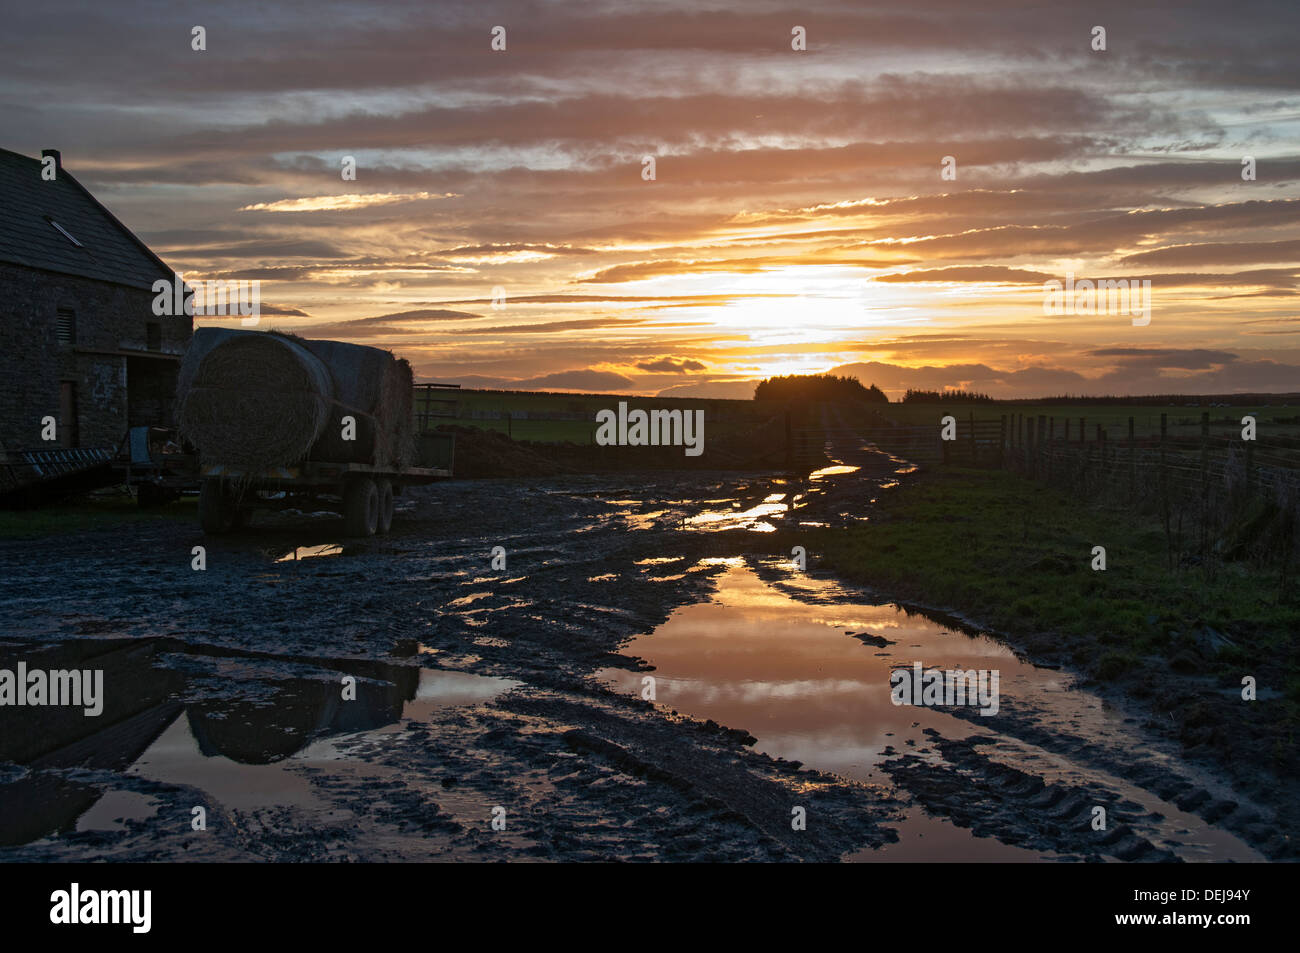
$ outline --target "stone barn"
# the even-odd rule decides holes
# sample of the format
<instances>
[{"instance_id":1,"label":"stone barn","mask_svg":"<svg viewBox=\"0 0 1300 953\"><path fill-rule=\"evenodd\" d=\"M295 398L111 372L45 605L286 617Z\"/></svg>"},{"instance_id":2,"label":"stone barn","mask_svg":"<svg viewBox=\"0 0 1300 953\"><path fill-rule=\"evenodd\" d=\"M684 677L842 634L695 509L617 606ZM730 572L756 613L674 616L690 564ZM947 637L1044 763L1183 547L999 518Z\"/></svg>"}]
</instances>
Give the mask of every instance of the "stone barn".
<instances>
[{"instance_id":1,"label":"stone barn","mask_svg":"<svg viewBox=\"0 0 1300 953\"><path fill-rule=\"evenodd\" d=\"M177 369L192 332L192 317L154 314L154 282L176 280L171 269L64 169L58 152L46 149L40 160L0 149L0 451L53 446L89 447L118 445L130 426L172 424ZM43 418L57 421L56 441L42 440Z\"/></svg>"}]
</instances>

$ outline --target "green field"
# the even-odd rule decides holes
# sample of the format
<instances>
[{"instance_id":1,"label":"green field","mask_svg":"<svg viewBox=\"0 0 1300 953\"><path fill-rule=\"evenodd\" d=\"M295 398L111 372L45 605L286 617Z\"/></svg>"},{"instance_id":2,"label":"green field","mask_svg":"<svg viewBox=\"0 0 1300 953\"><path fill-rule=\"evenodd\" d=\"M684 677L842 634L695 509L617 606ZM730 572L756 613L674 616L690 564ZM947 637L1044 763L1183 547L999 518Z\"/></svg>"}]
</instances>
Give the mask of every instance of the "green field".
<instances>
[{"instance_id":1,"label":"green field","mask_svg":"<svg viewBox=\"0 0 1300 953\"><path fill-rule=\"evenodd\" d=\"M0 510L0 539L34 539L54 534L119 529L125 526L162 518L192 523L197 519L197 498L186 497L159 507L142 508L125 492L103 491L86 497L74 498L54 505L18 510Z\"/></svg>"},{"instance_id":2,"label":"green field","mask_svg":"<svg viewBox=\"0 0 1300 953\"><path fill-rule=\"evenodd\" d=\"M1253 414L1259 427L1275 434L1300 435L1300 404L1274 404L1263 402L1255 405L1225 406L1174 404L1166 405L1100 405L996 401L991 403L899 403L881 407L882 412L897 423L909 425L937 424L940 418L950 414L964 421L972 413L977 420L996 420L1003 415L1024 415L1027 419L1041 415L1056 419L1055 434L1061 437L1065 420L1069 419L1072 440L1078 438L1079 419L1083 417L1088 438L1093 439L1097 424L1102 425L1111 439L1127 436L1129 417L1134 419L1135 434L1140 437L1160 435L1160 414L1167 414L1168 434L1173 437L1199 437L1202 413L1209 412L1212 435L1240 434L1242 416Z\"/></svg>"},{"instance_id":3,"label":"green field","mask_svg":"<svg viewBox=\"0 0 1300 953\"><path fill-rule=\"evenodd\" d=\"M882 497L874 519L850 528L822 531L816 542L827 566L839 575L883 589L894 598L961 610L979 623L1023 641L1034 652L1057 654L1095 678L1122 682L1132 696L1160 698L1162 709L1177 713L1186 744L1205 742L1237 758L1269 760L1277 771L1293 772L1296 766L1295 730L1300 727L1300 669L1293 647L1300 616L1293 580L1280 566L1224 561L1216 569L1169 559L1166 535L1156 515L1088 503L1061 491L1006 472L950 468ZM1235 702L1243 673L1254 676L1280 700L1268 712ZM1092 546L1107 548L1107 571L1092 571Z\"/></svg>"},{"instance_id":4,"label":"green field","mask_svg":"<svg viewBox=\"0 0 1300 953\"><path fill-rule=\"evenodd\" d=\"M708 430L715 434L769 423L784 426L785 402L775 401L685 398L627 397L613 395L459 389L433 391L446 417L435 418L433 425L448 424L504 433L516 440L587 445L594 443L597 411L616 407L621 399L631 408L705 408ZM867 405L899 425L936 425L941 417L951 414L963 420L973 413L977 420L997 420L1001 415L1056 418L1055 434L1062 435L1065 420L1069 419L1071 439L1077 439L1079 420L1083 418L1089 439L1094 437L1097 424L1104 426L1110 439L1126 437L1131 416L1137 437L1159 435L1161 414L1165 413L1170 437L1199 437L1202 413L1209 412L1212 435L1239 434L1241 417L1251 413L1267 433L1300 436L1300 403L1276 403L1265 400L1255 405L1224 406L1218 402L1177 402L1166 405L1082 404L997 401L990 403L897 403ZM816 426L820 418L813 409L806 420L794 420L795 427Z\"/></svg>"},{"instance_id":5,"label":"green field","mask_svg":"<svg viewBox=\"0 0 1300 953\"><path fill-rule=\"evenodd\" d=\"M784 426L784 402L686 398L629 397L612 395L455 389L433 391L433 398L444 402L437 409L451 416L431 418L431 425L448 424L504 433L516 440L549 443L594 444L597 427L596 414L606 408L616 410L620 401L626 401L630 409L704 409L707 432L716 436L737 430L747 430L765 423ZM417 415L421 397L417 390Z\"/></svg>"}]
</instances>

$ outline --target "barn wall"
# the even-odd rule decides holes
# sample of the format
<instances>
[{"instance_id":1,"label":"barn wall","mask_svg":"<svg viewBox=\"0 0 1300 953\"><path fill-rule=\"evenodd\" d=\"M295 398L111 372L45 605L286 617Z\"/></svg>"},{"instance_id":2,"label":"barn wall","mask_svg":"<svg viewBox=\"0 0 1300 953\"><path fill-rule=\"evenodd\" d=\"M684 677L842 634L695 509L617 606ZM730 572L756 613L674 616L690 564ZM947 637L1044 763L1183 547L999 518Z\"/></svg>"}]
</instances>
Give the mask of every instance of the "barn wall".
<instances>
[{"instance_id":1,"label":"barn wall","mask_svg":"<svg viewBox=\"0 0 1300 953\"><path fill-rule=\"evenodd\" d=\"M78 408L78 445L85 446L115 445L128 427L128 358L94 351L145 351L149 322L160 324L162 352L178 355L185 351L191 332L191 318L153 315L153 292L0 262L0 443L6 448L42 447L41 419L48 415L60 419L60 382L74 381ZM58 343L56 314L61 307L75 311L75 343L72 348Z\"/></svg>"}]
</instances>

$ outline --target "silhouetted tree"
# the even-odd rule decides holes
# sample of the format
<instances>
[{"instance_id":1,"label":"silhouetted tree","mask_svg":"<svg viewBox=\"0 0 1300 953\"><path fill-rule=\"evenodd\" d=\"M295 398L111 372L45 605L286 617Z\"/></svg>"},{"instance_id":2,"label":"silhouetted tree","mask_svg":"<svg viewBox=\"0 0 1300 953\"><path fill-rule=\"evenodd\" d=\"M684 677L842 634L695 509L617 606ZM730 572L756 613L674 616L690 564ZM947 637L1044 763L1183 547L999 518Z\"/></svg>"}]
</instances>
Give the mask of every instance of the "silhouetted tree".
<instances>
[{"instance_id":1,"label":"silhouetted tree","mask_svg":"<svg viewBox=\"0 0 1300 953\"><path fill-rule=\"evenodd\" d=\"M902 399L902 403L991 403L995 400L988 395L960 390L952 390L938 391L914 389L908 389Z\"/></svg>"},{"instance_id":2,"label":"silhouetted tree","mask_svg":"<svg viewBox=\"0 0 1300 953\"><path fill-rule=\"evenodd\" d=\"M755 400L854 401L868 403L889 403L887 395L873 384L866 388L856 377L816 374L812 375L792 375L772 377L761 382L756 386L754 396Z\"/></svg>"}]
</instances>

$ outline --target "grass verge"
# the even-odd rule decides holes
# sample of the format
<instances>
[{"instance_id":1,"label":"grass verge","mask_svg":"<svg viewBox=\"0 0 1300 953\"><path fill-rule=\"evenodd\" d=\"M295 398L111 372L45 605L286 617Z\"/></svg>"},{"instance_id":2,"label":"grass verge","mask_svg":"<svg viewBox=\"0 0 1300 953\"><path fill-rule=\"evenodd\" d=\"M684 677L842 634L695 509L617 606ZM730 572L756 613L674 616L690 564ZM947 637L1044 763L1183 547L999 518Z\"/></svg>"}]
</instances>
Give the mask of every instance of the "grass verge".
<instances>
[{"instance_id":1,"label":"grass verge","mask_svg":"<svg viewBox=\"0 0 1300 953\"><path fill-rule=\"evenodd\" d=\"M163 518L190 521L197 521L197 499L190 497L154 508L142 508L130 497L114 495L78 498L47 506L22 510L0 510L0 539L32 539L58 534L112 529L136 523Z\"/></svg>"},{"instance_id":2,"label":"grass verge","mask_svg":"<svg viewBox=\"0 0 1300 953\"><path fill-rule=\"evenodd\" d=\"M1006 635L1038 661L1058 661L1146 702L1171 721L1185 746L1220 756L1250 753L1284 776L1298 777L1295 735L1300 713L1300 599L1279 589L1279 573L1239 563L1170 568L1163 533L1156 520L1128 510L1099 507L1007 472L952 468L903 486L880 500L879 518L850 528L824 531L821 543L825 564L839 575L881 589L894 598L953 611ZM1243 676L1255 678L1259 701L1246 703L1241 697ZM1106 571L1091 569L1096 545L1105 548Z\"/></svg>"}]
</instances>

